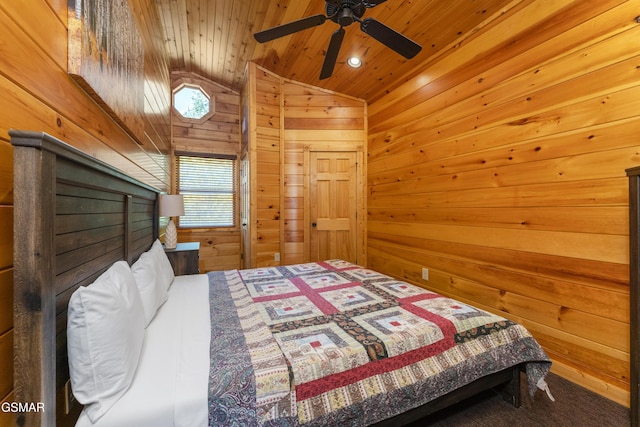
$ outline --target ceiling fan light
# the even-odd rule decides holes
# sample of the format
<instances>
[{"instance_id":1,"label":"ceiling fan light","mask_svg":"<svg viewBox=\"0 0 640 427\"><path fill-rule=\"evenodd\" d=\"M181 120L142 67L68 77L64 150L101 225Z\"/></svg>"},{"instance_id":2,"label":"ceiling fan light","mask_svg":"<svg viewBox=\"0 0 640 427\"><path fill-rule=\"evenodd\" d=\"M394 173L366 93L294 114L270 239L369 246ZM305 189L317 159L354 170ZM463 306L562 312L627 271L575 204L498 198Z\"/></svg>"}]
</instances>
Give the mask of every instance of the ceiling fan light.
<instances>
[{"instance_id":1,"label":"ceiling fan light","mask_svg":"<svg viewBox=\"0 0 640 427\"><path fill-rule=\"evenodd\" d=\"M362 64L362 62L360 58L356 57L349 57L347 61L347 64L353 68L359 68Z\"/></svg>"}]
</instances>

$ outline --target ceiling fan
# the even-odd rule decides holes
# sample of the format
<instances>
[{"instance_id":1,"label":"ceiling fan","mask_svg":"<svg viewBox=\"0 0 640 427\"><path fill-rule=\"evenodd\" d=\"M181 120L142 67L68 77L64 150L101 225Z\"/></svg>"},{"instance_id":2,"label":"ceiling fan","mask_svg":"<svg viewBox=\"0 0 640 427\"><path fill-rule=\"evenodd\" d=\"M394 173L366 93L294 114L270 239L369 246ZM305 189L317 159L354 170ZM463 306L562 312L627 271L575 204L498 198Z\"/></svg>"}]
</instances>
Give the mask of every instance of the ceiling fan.
<instances>
[{"instance_id":1,"label":"ceiling fan","mask_svg":"<svg viewBox=\"0 0 640 427\"><path fill-rule=\"evenodd\" d=\"M341 26L331 37L319 78L326 79L332 75L340 48L345 34L344 27L348 26L354 22L358 22L362 31L406 58L411 59L420 52L421 46L387 26L372 18L361 19L367 9L377 6L387 0L371 0L367 1L357 0L325 0L325 8L326 16L321 14L311 16L255 33L254 37L258 42L263 43L310 28L321 25L329 19Z\"/></svg>"}]
</instances>

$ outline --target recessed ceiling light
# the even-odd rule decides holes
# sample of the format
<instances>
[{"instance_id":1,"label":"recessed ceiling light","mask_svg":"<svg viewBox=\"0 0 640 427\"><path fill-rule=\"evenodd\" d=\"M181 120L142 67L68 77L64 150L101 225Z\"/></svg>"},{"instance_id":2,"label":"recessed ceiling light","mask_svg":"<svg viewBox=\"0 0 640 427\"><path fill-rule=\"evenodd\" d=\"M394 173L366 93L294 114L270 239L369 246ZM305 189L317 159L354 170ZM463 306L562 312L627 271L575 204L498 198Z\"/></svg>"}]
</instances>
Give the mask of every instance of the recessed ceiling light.
<instances>
[{"instance_id":1,"label":"recessed ceiling light","mask_svg":"<svg viewBox=\"0 0 640 427\"><path fill-rule=\"evenodd\" d=\"M348 65L352 67L353 68L359 68L362 64L362 60L361 62L360 58L354 57L350 57L347 61Z\"/></svg>"}]
</instances>

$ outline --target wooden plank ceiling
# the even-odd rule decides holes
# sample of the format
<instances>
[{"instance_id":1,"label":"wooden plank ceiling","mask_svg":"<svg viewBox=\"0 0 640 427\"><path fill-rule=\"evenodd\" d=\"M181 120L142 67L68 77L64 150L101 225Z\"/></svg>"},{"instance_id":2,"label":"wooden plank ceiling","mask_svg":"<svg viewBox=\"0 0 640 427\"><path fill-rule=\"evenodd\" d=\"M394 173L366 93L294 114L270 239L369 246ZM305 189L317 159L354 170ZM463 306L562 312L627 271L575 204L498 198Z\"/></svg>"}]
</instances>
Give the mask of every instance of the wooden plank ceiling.
<instances>
[{"instance_id":1,"label":"wooden plank ceiling","mask_svg":"<svg viewBox=\"0 0 640 427\"><path fill-rule=\"evenodd\" d=\"M325 0L157 0L164 28L165 42L172 70L193 72L234 90L239 90L246 62L251 60L281 76L353 96L373 102L434 59L452 50L482 26L500 17L504 10L533 0L388 0L366 11L363 18L372 17L422 45L423 49L415 58L408 60L361 32L358 23L346 27L346 34L332 77L322 80L318 79L331 34L339 27L333 21L263 44L256 43L252 33L313 15L325 13ZM359 55L364 62L361 68L354 70L345 64L350 55Z\"/></svg>"}]
</instances>

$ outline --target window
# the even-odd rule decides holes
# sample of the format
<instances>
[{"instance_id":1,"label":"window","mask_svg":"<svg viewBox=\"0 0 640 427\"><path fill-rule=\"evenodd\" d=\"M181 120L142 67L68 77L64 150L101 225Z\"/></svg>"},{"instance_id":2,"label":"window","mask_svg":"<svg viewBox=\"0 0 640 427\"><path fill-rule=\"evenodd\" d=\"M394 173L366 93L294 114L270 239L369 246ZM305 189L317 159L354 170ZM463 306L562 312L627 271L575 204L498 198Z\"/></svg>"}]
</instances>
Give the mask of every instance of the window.
<instances>
[{"instance_id":1,"label":"window","mask_svg":"<svg viewBox=\"0 0 640 427\"><path fill-rule=\"evenodd\" d=\"M199 120L205 120L215 113L214 101L203 89L198 86L183 84L174 90L173 99L173 105L175 109L183 118Z\"/></svg>"},{"instance_id":2,"label":"window","mask_svg":"<svg viewBox=\"0 0 640 427\"><path fill-rule=\"evenodd\" d=\"M236 156L212 156L176 155L176 167L177 189L179 194L183 195L185 208L185 215L179 217L179 227L232 227L236 225Z\"/></svg>"}]
</instances>

